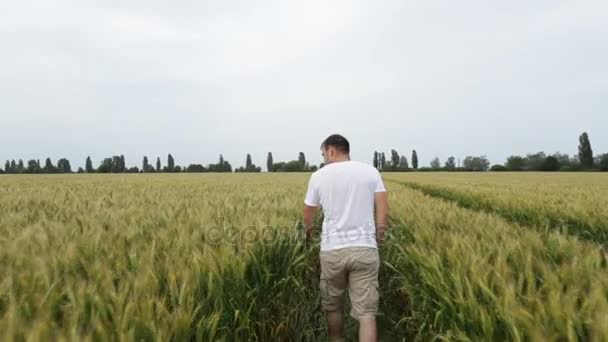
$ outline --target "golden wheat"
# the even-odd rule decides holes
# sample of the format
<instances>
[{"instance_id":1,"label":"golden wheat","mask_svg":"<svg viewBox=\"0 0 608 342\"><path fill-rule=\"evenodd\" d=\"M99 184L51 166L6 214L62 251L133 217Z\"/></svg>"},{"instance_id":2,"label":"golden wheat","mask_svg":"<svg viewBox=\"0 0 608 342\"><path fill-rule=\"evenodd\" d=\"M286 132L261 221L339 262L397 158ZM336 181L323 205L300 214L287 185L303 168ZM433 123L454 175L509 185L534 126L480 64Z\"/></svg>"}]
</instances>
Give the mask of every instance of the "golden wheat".
<instances>
[{"instance_id":1,"label":"golden wheat","mask_svg":"<svg viewBox=\"0 0 608 342\"><path fill-rule=\"evenodd\" d=\"M0 340L144 340L148 341L185 340L295 340L314 341L326 338L318 295L318 247L302 244L301 211L308 174L156 174L134 175L52 175L0 176ZM391 202L391 234L382 252L380 329L383 340L446 338L460 340L608 340L608 281L605 251L600 244L584 241L555 229L530 229L529 225L510 222L498 213L466 209L450 201L433 198L395 182L387 181ZM573 198L572 212L602 221L605 208L590 212L591 202L607 203L604 178L586 174L555 176L546 187L537 187L539 176L514 174L501 176L449 174L385 174L385 178L463 191L534 210L540 206L556 211L566 210L557 198ZM352 337L355 328L350 320L347 333Z\"/></svg>"}]
</instances>

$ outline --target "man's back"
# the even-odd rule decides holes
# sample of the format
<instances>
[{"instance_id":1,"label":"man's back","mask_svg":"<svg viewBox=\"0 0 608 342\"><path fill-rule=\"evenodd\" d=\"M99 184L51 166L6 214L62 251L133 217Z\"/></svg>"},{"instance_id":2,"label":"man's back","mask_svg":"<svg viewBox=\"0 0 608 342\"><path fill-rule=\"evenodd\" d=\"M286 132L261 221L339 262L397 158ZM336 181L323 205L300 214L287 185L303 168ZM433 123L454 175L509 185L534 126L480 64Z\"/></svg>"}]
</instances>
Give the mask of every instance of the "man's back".
<instances>
[{"instance_id":1,"label":"man's back","mask_svg":"<svg viewBox=\"0 0 608 342\"><path fill-rule=\"evenodd\" d=\"M369 247L376 248L376 231L374 217L374 196L376 192L386 191L379 172L370 165L355 161L342 161L329 164L314 173L310 179L305 204L311 206L322 206L324 214L322 233L321 250L325 251L349 247Z\"/></svg>"}]
</instances>

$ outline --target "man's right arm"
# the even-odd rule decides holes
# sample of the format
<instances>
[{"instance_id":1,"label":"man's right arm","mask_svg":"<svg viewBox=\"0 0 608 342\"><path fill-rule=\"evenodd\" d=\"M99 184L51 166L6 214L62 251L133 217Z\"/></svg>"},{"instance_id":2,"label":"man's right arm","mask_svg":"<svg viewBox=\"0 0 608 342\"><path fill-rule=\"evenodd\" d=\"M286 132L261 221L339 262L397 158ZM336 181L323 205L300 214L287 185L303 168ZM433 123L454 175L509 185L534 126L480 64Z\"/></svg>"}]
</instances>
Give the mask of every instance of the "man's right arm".
<instances>
[{"instance_id":1,"label":"man's right arm","mask_svg":"<svg viewBox=\"0 0 608 342\"><path fill-rule=\"evenodd\" d=\"M388 216L389 210L388 199L388 195L386 191L380 192L375 192L375 198L376 230L376 237L378 245L383 245L385 238L385 233L388 226Z\"/></svg>"},{"instance_id":2,"label":"man's right arm","mask_svg":"<svg viewBox=\"0 0 608 342\"><path fill-rule=\"evenodd\" d=\"M306 236L306 240L310 240L314 228L313 224L314 220L314 216L317 210L320 205L320 197L318 189L314 179L315 174L313 173L309 179L308 188L305 198L304 203L304 218L303 218L305 229Z\"/></svg>"}]
</instances>

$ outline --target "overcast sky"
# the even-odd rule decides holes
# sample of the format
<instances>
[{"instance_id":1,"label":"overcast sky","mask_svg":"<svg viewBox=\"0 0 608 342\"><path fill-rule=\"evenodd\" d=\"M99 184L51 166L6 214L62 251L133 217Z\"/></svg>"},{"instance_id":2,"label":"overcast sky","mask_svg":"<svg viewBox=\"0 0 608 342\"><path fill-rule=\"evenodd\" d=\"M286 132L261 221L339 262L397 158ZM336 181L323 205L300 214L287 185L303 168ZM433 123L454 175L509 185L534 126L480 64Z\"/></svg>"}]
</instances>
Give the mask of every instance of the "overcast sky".
<instances>
[{"instance_id":1,"label":"overcast sky","mask_svg":"<svg viewBox=\"0 0 608 342\"><path fill-rule=\"evenodd\" d=\"M319 144L330 133L343 133L351 142L353 159L370 162L374 150L389 152L393 147L410 159L411 149L417 149L422 166L438 155L442 162L449 156L486 155L493 163L504 162L508 155L540 151L576 154L579 134L587 130L595 153L608 153L608 0L413 1L353 0L252 1L60 0L7 0L0 2L0 160L68 157L76 169L90 154L96 166L102 158L124 153L128 166L139 165L144 154L152 160L172 152L178 165L216 162L220 153L236 167L244 164L246 153L251 153L255 164L265 165L267 151L273 151L275 161L296 159L301 150L312 164L320 162Z\"/></svg>"}]
</instances>

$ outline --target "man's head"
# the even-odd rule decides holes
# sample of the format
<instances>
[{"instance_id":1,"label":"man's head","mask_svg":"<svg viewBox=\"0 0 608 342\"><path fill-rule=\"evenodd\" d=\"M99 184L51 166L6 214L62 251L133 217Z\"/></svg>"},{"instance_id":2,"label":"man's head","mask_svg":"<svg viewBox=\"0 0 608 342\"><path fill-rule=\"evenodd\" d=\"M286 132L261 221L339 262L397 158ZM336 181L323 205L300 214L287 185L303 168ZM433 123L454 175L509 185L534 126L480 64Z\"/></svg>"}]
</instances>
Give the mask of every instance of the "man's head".
<instances>
[{"instance_id":1,"label":"man's head","mask_svg":"<svg viewBox=\"0 0 608 342\"><path fill-rule=\"evenodd\" d=\"M348 140L344 137L338 134L334 134L325 139L325 140L321 145L321 149L322 155L324 159L324 164L329 164L333 162L341 161L350 160L350 146Z\"/></svg>"}]
</instances>

